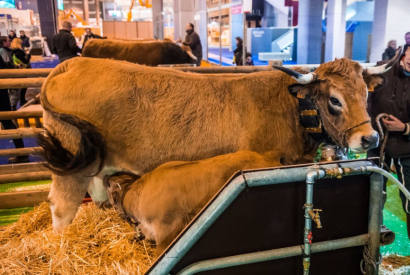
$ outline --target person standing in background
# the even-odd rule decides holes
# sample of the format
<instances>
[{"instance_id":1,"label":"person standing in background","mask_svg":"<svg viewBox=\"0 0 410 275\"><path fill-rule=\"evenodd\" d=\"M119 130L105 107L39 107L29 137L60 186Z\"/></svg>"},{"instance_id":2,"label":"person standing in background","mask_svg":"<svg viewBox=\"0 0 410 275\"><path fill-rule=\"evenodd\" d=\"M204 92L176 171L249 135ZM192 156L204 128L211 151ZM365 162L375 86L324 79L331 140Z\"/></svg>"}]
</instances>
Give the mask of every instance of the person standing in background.
<instances>
[{"instance_id":1,"label":"person standing in background","mask_svg":"<svg viewBox=\"0 0 410 275\"><path fill-rule=\"evenodd\" d=\"M14 63L13 62L12 53L10 48L11 44L11 42L10 38L5 36L1 36L0 39L0 55L2 58L5 64L5 69L14 69L15 67Z\"/></svg>"},{"instance_id":2,"label":"person standing in background","mask_svg":"<svg viewBox=\"0 0 410 275\"><path fill-rule=\"evenodd\" d=\"M246 57L245 66L254 66L254 65L251 53L247 52L249 53L246 53Z\"/></svg>"},{"instance_id":3,"label":"person standing in background","mask_svg":"<svg viewBox=\"0 0 410 275\"><path fill-rule=\"evenodd\" d=\"M12 55L10 49L9 50L10 44L10 39L5 36L0 36L0 47L1 45L0 54L0 69L10 69L14 68ZM8 89L0 89L0 111L12 111ZM29 162L28 156L18 156L9 158L8 163L18 163ZM2 123L4 129L8 130L17 129L16 125L14 124L12 120L1 120L1 125ZM24 148L24 143L22 139L13 139L13 142L16 148Z\"/></svg>"},{"instance_id":4,"label":"person standing in background","mask_svg":"<svg viewBox=\"0 0 410 275\"><path fill-rule=\"evenodd\" d=\"M63 24L63 29L59 31L59 33L53 37L53 53L57 54L59 56L60 64L64 61L78 56L77 53L81 53L81 50L77 45L76 41L74 37L71 33L72 28L72 24L70 22L66 21Z\"/></svg>"},{"instance_id":5,"label":"person standing in background","mask_svg":"<svg viewBox=\"0 0 410 275\"><path fill-rule=\"evenodd\" d=\"M406 52L407 48L410 47L410 32L407 32L405 35L405 39L406 43L404 47L403 52Z\"/></svg>"},{"instance_id":6,"label":"person standing in background","mask_svg":"<svg viewBox=\"0 0 410 275\"><path fill-rule=\"evenodd\" d=\"M26 36L25 32L24 30L20 30L20 38L22 41L22 47L26 54L29 54L31 50L32 46L31 41L30 43L30 38Z\"/></svg>"},{"instance_id":7,"label":"person standing in background","mask_svg":"<svg viewBox=\"0 0 410 275\"><path fill-rule=\"evenodd\" d=\"M16 38L12 41L11 45L11 49L13 54L13 60L14 64L17 68L21 68L26 69L30 67L30 60L31 56L30 54L26 54L22 47L22 41L20 38ZM19 93L20 107L21 107L28 102L25 99L27 88L22 88ZM11 102L13 107L14 102Z\"/></svg>"},{"instance_id":8,"label":"person standing in background","mask_svg":"<svg viewBox=\"0 0 410 275\"><path fill-rule=\"evenodd\" d=\"M242 66L243 64L242 60L243 58L243 41L241 37L236 37L236 44L237 48L234 51L234 63L238 66Z\"/></svg>"},{"instance_id":9,"label":"person standing in background","mask_svg":"<svg viewBox=\"0 0 410 275\"><path fill-rule=\"evenodd\" d=\"M194 26L192 23L188 23L185 28L187 33L186 37L184 42L183 43L180 37L177 41L178 42L182 42L183 45L188 46L191 48L192 53L196 58L197 56L197 63L196 61L197 66L201 66L202 54L202 47L199 35L194 31Z\"/></svg>"},{"instance_id":10,"label":"person standing in background","mask_svg":"<svg viewBox=\"0 0 410 275\"><path fill-rule=\"evenodd\" d=\"M102 37L93 33L92 32L90 28L86 28L85 31L85 33L83 41L83 49L85 44L89 39L102 39Z\"/></svg>"},{"instance_id":11,"label":"person standing in background","mask_svg":"<svg viewBox=\"0 0 410 275\"><path fill-rule=\"evenodd\" d=\"M14 38L17 38L16 34L14 30L10 30L9 32L9 36L8 36L11 42Z\"/></svg>"},{"instance_id":12,"label":"person standing in background","mask_svg":"<svg viewBox=\"0 0 410 275\"><path fill-rule=\"evenodd\" d=\"M387 47L385 51L382 56L382 60L388 60L392 59L395 55L395 52L397 48L397 44L396 40L390 40L388 43Z\"/></svg>"}]
</instances>

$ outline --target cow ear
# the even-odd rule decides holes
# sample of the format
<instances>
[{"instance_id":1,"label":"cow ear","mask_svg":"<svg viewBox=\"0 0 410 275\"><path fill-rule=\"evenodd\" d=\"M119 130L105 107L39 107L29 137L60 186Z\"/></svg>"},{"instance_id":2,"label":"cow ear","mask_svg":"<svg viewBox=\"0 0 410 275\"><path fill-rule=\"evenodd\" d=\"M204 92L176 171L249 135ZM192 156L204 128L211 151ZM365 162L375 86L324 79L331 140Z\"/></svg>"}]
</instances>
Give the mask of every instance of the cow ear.
<instances>
[{"instance_id":1,"label":"cow ear","mask_svg":"<svg viewBox=\"0 0 410 275\"><path fill-rule=\"evenodd\" d=\"M291 95L292 95L298 98L304 99L309 94L310 90L309 86L307 85L301 84L297 84L297 83L289 86L288 89Z\"/></svg>"},{"instance_id":2,"label":"cow ear","mask_svg":"<svg viewBox=\"0 0 410 275\"><path fill-rule=\"evenodd\" d=\"M384 85L386 80L384 76L382 75L371 75L365 74L364 73L363 78L367 86L369 92L374 92L375 89L379 88Z\"/></svg>"}]
</instances>

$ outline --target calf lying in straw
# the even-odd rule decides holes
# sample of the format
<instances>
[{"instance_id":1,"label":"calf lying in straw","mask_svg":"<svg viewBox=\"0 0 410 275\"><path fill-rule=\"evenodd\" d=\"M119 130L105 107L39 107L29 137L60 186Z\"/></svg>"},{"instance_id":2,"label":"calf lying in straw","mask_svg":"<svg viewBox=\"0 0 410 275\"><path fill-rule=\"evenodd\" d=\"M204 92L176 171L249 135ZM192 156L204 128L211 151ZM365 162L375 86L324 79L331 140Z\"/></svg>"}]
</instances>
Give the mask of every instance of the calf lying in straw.
<instances>
[{"instance_id":1,"label":"calf lying in straw","mask_svg":"<svg viewBox=\"0 0 410 275\"><path fill-rule=\"evenodd\" d=\"M146 238L157 241L157 256L164 250L234 173L239 170L278 166L283 165L283 154L275 151L262 154L249 151L238 151L238 152L198 161L177 161L165 163L149 173L139 178L137 176L128 174L116 175L106 179L104 183L108 189L108 195L111 203L121 212L127 216L134 222L139 224L139 228Z\"/></svg>"}]
</instances>

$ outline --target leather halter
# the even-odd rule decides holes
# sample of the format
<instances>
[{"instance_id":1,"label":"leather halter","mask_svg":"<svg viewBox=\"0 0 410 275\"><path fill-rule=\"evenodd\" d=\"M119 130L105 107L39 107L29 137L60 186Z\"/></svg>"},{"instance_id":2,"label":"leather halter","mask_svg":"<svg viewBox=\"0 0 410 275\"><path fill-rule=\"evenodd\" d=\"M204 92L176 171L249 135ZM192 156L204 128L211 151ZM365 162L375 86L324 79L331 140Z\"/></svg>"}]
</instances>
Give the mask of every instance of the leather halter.
<instances>
[{"instance_id":1,"label":"leather halter","mask_svg":"<svg viewBox=\"0 0 410 275\"><path fill-rule=\"evenodd\" d=\"M298 95L297 97L299 101L299 110L300 122L302 126L305 130L312 138L318 142L331 141L330 137L328 135L324 129L321 120L320 114L318 108L308 98L302 97Z\"/></svg>"},{"instance_id":2,"label":"leather halter","mask_svg":"<svg viewBox=\"0 0 410 275\"><path fill-rule=\"evenodd\" d=\"M316 106L311 100L298 94L299 106L300 123L305 130L312 138L318 142L334 143L331 138L325 130L322 124L321 119L320 111ZM367 120L347 128L339 132L341 137L341 141L343 146L347 146L346 138L346 134L351 130L358 127L370 122L370 120Z\"/></svg>"}]
</instances>

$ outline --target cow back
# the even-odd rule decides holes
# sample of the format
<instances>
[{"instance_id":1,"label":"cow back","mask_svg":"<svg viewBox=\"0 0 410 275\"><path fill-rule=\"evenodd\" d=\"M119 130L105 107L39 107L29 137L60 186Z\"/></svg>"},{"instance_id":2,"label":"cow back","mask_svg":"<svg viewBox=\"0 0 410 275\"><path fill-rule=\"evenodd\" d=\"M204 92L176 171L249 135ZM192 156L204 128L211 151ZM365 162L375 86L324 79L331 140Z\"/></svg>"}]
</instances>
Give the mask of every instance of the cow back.
<instances>
[{"instance_id":1,"label":"cow back","mask_svg":"<svg viewBox=\"0 0 410 275\"><path fill-rule=\"evenodd\" d=\"M160 64L173 64L190 63L190 58L183 50L181 47L169 41L128 42L115 40L102 40L94 39L96 40L91 40L86 44L82 54L83 57L101 58L106 58L125 61L150 66L157 66Z\"/></svg>"}]
</instances>

